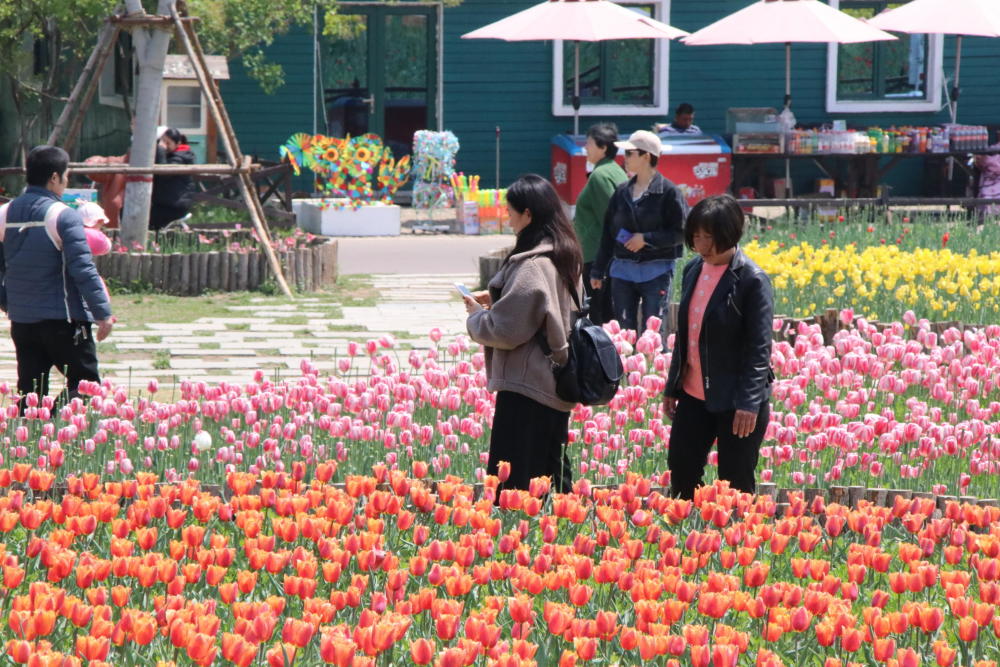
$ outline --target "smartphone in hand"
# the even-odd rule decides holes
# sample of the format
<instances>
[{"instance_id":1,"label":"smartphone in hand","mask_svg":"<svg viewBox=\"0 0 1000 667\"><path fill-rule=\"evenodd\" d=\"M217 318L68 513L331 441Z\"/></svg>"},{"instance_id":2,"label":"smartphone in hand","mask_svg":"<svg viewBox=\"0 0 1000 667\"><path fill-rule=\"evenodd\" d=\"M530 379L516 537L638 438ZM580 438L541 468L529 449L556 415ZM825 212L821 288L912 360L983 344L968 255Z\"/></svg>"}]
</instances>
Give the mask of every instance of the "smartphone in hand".
<instances>
[{"instance_id":1,"label":"smartphone in hand","mask_svg":"<svg viewBox=\"0 0 1000 667\"><path fill-rule=\"evenodd\" d=\"M459 293L464 297L472 298L475 299L474 295L471 292L464 284L459 283L455 283L454 286Z\"/></svg>"},{"instance_id":2,"label":"smartphone in hand","mask_svg":"<svg viewBox=\"0 0 1000 667\"><path fill-rule=\"evenodd\" d=\"M624 244L628 242L632 237L633 233L623 228L619 230L616 236L616 241L619 243Z\"/></svg>"}]
</instances>

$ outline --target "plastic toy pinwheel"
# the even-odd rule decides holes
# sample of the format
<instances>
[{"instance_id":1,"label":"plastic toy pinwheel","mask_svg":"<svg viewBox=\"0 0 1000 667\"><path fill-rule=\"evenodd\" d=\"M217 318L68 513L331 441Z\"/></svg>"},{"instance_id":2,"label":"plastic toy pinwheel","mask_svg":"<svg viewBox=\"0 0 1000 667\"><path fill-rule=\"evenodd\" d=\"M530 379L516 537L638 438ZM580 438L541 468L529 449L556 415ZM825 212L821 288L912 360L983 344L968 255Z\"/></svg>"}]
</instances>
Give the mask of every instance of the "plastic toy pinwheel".
<instances>
[{"instance_id":1,"label":"plastic toy pinwheel","mask_svg":"<svg viewBox=\"0 0 1000 667\"><path fill-rule=\"evenodd\" d=\"M349 200L345 202L331 202L330 206L340 208L346 205L354 208L374 202L390 203L396 191L408 181L410 172L410 160L408 155L397 161L393 158L392 150L385 145L379 136L371 133L356 137L340 138L297 133L278 149L281 157L289 160L297 175L304 166L316 174L316 186L326 197Z\"/></svg>"}]
</instances>

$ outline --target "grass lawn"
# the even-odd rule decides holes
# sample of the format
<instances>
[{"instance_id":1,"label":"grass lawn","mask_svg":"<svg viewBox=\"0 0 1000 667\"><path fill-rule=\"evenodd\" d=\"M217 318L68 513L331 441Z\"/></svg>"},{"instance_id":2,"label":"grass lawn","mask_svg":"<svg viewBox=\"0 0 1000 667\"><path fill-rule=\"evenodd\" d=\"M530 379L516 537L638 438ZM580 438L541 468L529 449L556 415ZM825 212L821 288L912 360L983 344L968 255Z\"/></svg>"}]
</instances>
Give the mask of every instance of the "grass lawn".
<instances>
[{"instance_id":1,"label":"grass lawn","mask_svg":"<svg viewBox=\"0 0 1000 667\"><path fill-rule=\"evenodd\" d=\"M112 308L119 322L135 327L147 322L166 323L190 323L204 317L238 316L239 311L229 311L229 307L254 305L287 304L292 302L282 296L268 296L255 292L218 293L189 297L152 293L118 292L112 291ZM335 285L322 292L296 294L296 300L316 299L307 306L311 309L320 308L334 314L339 313L339 305L362 306L375 304L377 292L372 286L368 276L360 275L341 276Z\"/></svg>"}]
</instances>

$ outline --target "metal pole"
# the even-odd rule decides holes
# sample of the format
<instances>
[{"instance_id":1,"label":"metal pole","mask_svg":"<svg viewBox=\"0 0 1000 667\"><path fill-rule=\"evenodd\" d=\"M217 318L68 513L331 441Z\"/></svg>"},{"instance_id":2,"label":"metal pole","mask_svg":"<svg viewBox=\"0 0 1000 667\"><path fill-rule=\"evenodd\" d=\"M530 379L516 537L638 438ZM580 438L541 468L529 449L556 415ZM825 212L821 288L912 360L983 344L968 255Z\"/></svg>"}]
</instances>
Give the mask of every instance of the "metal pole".
<instances>
[{"instance_id":1,"label":"metal pole","mask_svg":"<svg viewBox=\"0 0 1000 667\"><path fill-rule=\"evenodd\" d=\"M952 123L957 123L957 109L960 92L959 86L961 55L963 35L956 35L955 66L953 85L951 99L951 119Z\"/></svg>"},{"instance_id":2,"label":"metal pole","mask_svg":"<svg viewBox=\"0 0 1000 667\"><path fill-rule=\"evenodd\" d=\"M499 125L497 125L495 130L496 136L495 158L496 160L496 189L500 189L500 151L501 129Z\"/></svg>"},{"instance_id":3,"label":"metal pole","mask_svg":"<svg viewBox=\"0 0 1000 667\"><path fill-rule=\"evenodd\" d=\"M958 100L960 92L959 83L962 41L963 35L956 35L955 70L951 95L950 113L952 125L957 122L957 112ZM954 157L949 157L947 161L947 178L950 184L954 174Z\"/></svg>"},{"instance_id":4,"label":"metal pole","mask_svg":"<svg viewBox=\"0 0 1000 667\"><path fill-rule=\"evenodd\" d=\"M314 1L313 22L313 96L312 125L312 132L314 136L318 133L317 128L318 92L319 81L318 80L318 63L320 55L318 44L318 32L317 23L318 5Z\"/></svg>"},{"instance_id":5,"label":"metal pole","mask_svg":"<svg viewBox=\"0 0 1000 667\"><path fill-rule=\"evenodd\" d=\"M791 85L790 81L791 75L791 42L785 42L785 89L784 106L790 109L791 99ZM792 196L792 188L790 174L790 161L786 157L785 162L785 197ZM784 151L787 152L788 148L786 144Z\"/></svg>"},{"instance_id":6,"label":"metal pole","mask_svg":"<svg viewBox=\"0 0 1000 667\"><path fill-rule=\"evenodd\" d=\"M786 41L785 46L785 89L784 106L789 108L791 101L791 86L790 82L791 74L791 43Z\"/></svg>"},{"instance_id":7,"label":"metal pole","mask_svg":"<svg viewBox=\"0 0 1000 667\"><path fill-rule=\"evenodd\" d=\"M574 94L572 102L574 110L574 135L579 135L579 120L580 98L579 86L580 80L580 65L579 40L574 41L574 59L575 63L574 67L575 71L574 80Z\"/></svg>"}]
</instances>

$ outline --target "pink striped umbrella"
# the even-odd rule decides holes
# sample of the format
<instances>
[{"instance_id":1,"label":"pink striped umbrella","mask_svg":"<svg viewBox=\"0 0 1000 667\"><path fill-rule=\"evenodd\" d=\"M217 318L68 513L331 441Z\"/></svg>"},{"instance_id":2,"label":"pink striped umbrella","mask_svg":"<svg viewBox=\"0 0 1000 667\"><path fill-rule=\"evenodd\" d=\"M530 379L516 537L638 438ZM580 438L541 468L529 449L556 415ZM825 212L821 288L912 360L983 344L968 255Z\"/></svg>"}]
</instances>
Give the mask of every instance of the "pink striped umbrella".
<instances>
[{"instance_id":1,"label":"pink striped umbrella","mask_svg":"<svg viewBox=\"0 0 1000 667\"><path fill-rule=\"evenodd\" d=\"M895 32L918 34L956 34L956 45L955 68L951 92L951 121L955 122L957 115L962 40L963 36L1000 37L1000 0L913 0L897 8L885 11L867 21L870 26Z\"/></svg>"},{"instance_id":2,"label":"pink striped umbrella","mask_svg":"<svg viewBox=\"0 0 1000 667\"><path fill-rule=\"evenodd\" d=\"M790 106L791 42L822 42L849 43L891 40L895 37L833 8L817 0L760 0L701 29L682 40L686 45L785 43L786 65L785 106Z\"/></svg>"},{"instance_id":3,"label":"pink striped umbrella","mask_svg":"<svg viewBox=\"0 0 1000 667\"><path fill-rule=\"evenodd\" d=\"M616 4L608 0L549 0L463 35L462 39L496 39L512 41L566 40L575 42L574 133L579 135L579 41L587 42L626 39L672 39L684 36L688 33Z\"/></svg>"}]
</instances>

